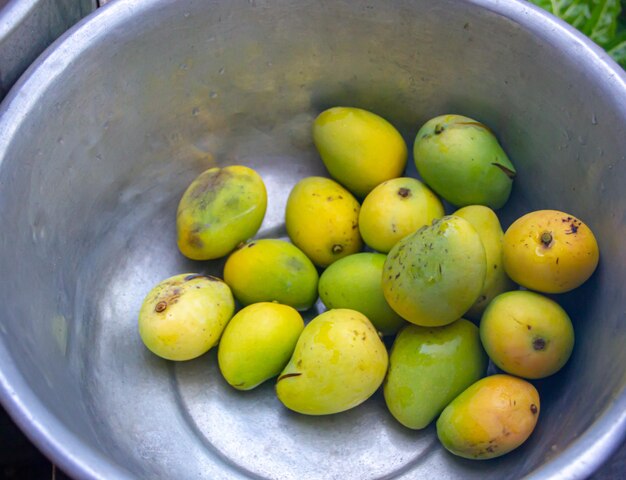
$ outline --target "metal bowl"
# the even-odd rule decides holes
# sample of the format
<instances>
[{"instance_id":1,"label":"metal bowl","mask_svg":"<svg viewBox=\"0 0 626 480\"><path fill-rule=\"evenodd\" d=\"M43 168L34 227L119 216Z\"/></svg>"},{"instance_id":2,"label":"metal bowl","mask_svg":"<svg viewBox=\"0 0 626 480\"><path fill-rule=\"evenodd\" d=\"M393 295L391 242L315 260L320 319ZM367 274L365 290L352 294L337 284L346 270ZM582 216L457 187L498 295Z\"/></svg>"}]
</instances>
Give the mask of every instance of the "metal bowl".
<instances>
[{"instance_id":1,"label":"metal bowl","mask_svg":"<svg viewBox=\"0 0 626 480\"><path fill-rule=\"evenodd\" d=\"M96 5L96 0L0 0L0 98L2 98L19 77L44 49L70 27L94 9Z\"/></svg>"},{"instance_id":2,"label":"metal bowl","mask_svg":"<svg viewBox=\"0 0 626 480\"><path fill-rule=\"evenodd\" d=\"M625 270L626 206L626 76L602 51L568 27L523 1L471 0L274 1L122 0L109 4L39 59L2 104L0 123L0 393L3 404L32 440L65 471L78 478L195 478L358 479L391 478L585 478L622 442L626 429ZM137 332L137 313L143 297L155 283L172 274L191 271L221 273L221 262L192 262L179 255L175 241L175 210L181 194L196 174L212 165L245 164L259 170L269 189L268 213L259 236L283 236L283 211L288 191L299 177L325 173L311 143L311 121L320 110L338 104L364 107L387 118L400 129L410 146L418 127L430 117L449 111L475 117L494 129L519 170L513 194L502 215L504 225L528 210L553 207L577 215L589 224L599 238L602 260L592 279L574 293L558 296L574 321L578 343L565 370L537 384L543 399L540 423L528 442L510 454L489 462L474 462L455 458L440 447L431 428L414 432L399 425L387 412L380 394L347 413L317 418L290 413L276 400L271 382L251 392L234 392L220 377L213 352L193 361L174 364L152 356L143 346Z\"/></svg>"}]
</instances>

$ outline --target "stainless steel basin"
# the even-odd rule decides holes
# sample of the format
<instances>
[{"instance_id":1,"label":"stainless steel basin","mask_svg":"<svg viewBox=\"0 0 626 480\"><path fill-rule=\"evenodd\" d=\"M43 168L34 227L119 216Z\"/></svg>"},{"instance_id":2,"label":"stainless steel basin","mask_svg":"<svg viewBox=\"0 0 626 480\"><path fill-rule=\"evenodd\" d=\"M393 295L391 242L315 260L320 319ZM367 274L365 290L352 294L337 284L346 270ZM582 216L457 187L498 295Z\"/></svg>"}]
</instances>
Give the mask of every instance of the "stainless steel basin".
<instances>
[{"instance_id":1,"label":"stainless steel basin","mask_svg":"<svg viewBox=\"0 0 626 480\"><path fill-rule=\"evenodd\" d=\"M13 418L48 456L75 478L192 478L359 479L382 478L500 479L521 478L586 478L620 444L626 433L626 267L626 194L626 75L603 52L570 28L522 1L474 0L269 1L119 0L106 6L44 55L9 94L0 109L0 399ZM558 298L573 319L578 341L568 366L554 377L536 383L543 401L539 426L525 446L495 461L473 462L455 458L439 447L432 428L417 432L404 429L387 412L381 394L348 413L319 418L304 417L286 411L275 398L271 382L251 392L233 392L219 376L214 351L197 360L173 365L148 353L137 334L137 313L144 295L157 281L176 273L195 271L221 274L221 262L191 262L177 253L174 228L177 202L191 179L209 166L239 163L258 169L267 184L270 202L260 236L284 236L283 211L288 191L299 177L325 173L311 142L310 123L319 110L338 104L368 108L395 123L411 146L418 127L431 116L452 111L477 118L495 130L519 171L512 197L501 216L505 225L526 211L543 208L561 209L583 218L596 233L601 249L601 266L584 288Z\"/></svg>"},{"instance_id":2,"label":"stainless steel basin","mask_svg":"<svg viewBox=\"0 0 626 480\"><path fill-rule=\"evenodd\" d=\"M2 98L19 77L44 49L70 27L96 8L96 0L0 0L0 98Z\"/></svg>"}]
</instances>

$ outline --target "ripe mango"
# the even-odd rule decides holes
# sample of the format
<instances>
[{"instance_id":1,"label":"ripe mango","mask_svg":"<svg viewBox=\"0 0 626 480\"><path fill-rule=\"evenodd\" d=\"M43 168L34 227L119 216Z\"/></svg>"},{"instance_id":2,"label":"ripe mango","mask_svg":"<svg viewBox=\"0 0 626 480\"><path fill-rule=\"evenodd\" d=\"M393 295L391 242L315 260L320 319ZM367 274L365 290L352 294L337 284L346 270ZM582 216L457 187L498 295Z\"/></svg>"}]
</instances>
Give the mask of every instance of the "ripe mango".
<instances>
[{"instance_id":1,"label":"ripe mango","mask_svg":"<svg viewBox=\"0 0 626 480\"><path fill-rule=\"evenodd\" d=\"M383 381L388 365L388 355L384 345L370 321L361 313L348 309L335 309L326 311L316 317L307 325L301 334L292 357L276 382L276 390L279 400L288 408L297 412L310 415L322 415L336 413L350 409L362 403L376 391Z\"/></svg>"},{"instance_id":2,"label":"ripe mango","mask_svg":"<svg viewBox=\"0 0 626 480\"><path fill-rule=\"evenodd\" d=\"M501 374L483 378L468 388L452 401L443 411L436 423L438 437L445 448L455 455L470 459L485 459L494 458L505 454L516 448L526 441L534 429L538 419L540 410L540 400L537 390L527 381L505 374Z\"/></svg>"},{"instance_id":3,"label":"ripe mango","mask_svg":"<svg viewBox=\"0 0 626 480\"><path fill-rule=\"evenodd\" d=\"M401 175L406 165L407 157L407 147L401 135L388 121L377 115L362 109L347 107L333 107L319 114L313 125L313 140L323 162L331 176L359 198L363 198L379 183Z\"/></svg>"},{"instance_id":4,"label":"ripe mango","mask_svg":"<svg viewBox=\"0 0 626 480\"><path fill-rule=\"evenodd\" d=\"M235 308L234 300L230 288L219 278L192 273L187 273L171 277L160 282L146 295L139 313L138 325L141 338L148 349L162 358L179 361L193 359L203 354L217 344L226 325L233 315Z\"/></svg>"},{"instance_id":5,"label":"ripe mango","mask_svg":"<svg viewBox=\"0 0 626 480\"><path fill-rule=\"evenodd\" d=\"M563 293L574 289L586 282L596 269L599 261L599 247L593 232L584 222L567 213L555 210L537 210L524 215L513 222L506 231L504 237L504 266L509 276L519 284L530 289L544 293Z\"/></svg>"},{"instance_id":6,"label":"ripe mango","mask_svg":"<svg viewBox=\"0 0 626 480\"><path fill-rule=\"evenodd\" d=\"M362 204L359 216L359 229L364 242L373 249L386 254L399 240L423 226L428 225L435 219L440 218L445 214L444 208L438 197L424 184L415 178L407 177L400 177L383 182L374 188L367 196Z\"/></svg>"},{"instance_id":7,"label":"ripe mango","mask_svg":"<svg viewBox=\"0 0 626 480\"><path fill-rule=\"evenodd\" d=\"M358 220L360 205L350 192L333 180L322 177L308 177L299 181L293 188L287 200L285 219L287 232L292 242L304 252L317 266L324 267L341 258L361 250L362 242L358 227Z\"/></svg>"},{"instance_id":8,"label":"ripe mango","mask_svg":"<svg viewBox=\"0 0 626 480\"><path fill-rule=\"evenodd\" d=\"M476 230L480 237L485 250L487 266L484 285L478 299L465 315L472 320L478 321L487 306L493 298L502 293L517 288L516 284L509 278L504 269L503 262L503 233L500 222L495 212L487 206L471 205L457 210L454 215L467 219Z\"/></svg>"},{"instance_id":9,"label":"ripe mango","mask_svg":"<svg viewBox=\"0 0 626 480\"><path fill-rule=\"evenodd\" d=\"M415 325L408 325L399 332L393 344L390 355L388 372L384 384L384 395L387 406L394 417L407 428L422 429L429 425L454 398L484 375L486 371L488 360L487 356L481 345L478 328L464 318L442 327L422 327Z\"/></svg>"},{"instance_id":10,"label":"ripe mango","mask_svg":"<svg viewBox=\"0 0 626 480\"><path fill-rule=\"evenodd\" d=\"M426 183L438 194L452 204L459 207L476 204L488 206L494 210L503 206L509 198L515 173L514 167L493 133L487 126L471 118L459 115L442 115L427 121L418 131L414 144L414 160L419 173Z\"/></svg>"},{"instance_id":11,"label":"ripe mango","mask_svg":"<svg viewBox=\"0 0 626 480\"><path fill-rule=\"evenodd\" d=\"M381 282L384 263L386 258L385 254L362 252L345 257L336 261L325 270L320 277L319 284L319 295L325 306L329 309L346 308L358 311L366 316L378 331L385 335L395 334L406 323L388 304L383 295Z\"/></svg>"},{"instance_id":12,"label":"ripe mango","mask_svg":"<svg viewBox=\"0 0 626 480\"><path fill-rule=\"evenodd\" d=\"M252 241L233 252L228 258L224 267L224 279L231 288L236 299L243 305L248 305L259 302L269 302L273 301L293 307L298 310L307 310L314 304L317 298L318 272L309 258L299 249L294 245L288 242L276 239L262 239Z\"/></svg>"},{"instance_id":13,"label":"ripe mango","mask_svg":"<svg viewBox=\"0 0 626 480\"><path fill-rule=\"evenodd\" d=\"M571 355L574 344L574 331L570 318L562 307L552 299L531 291L518 290L504 293L494 298L483 314L480 325L480 334L485 349L495 364L505 372L525 378L534 379L543 378L555 373L563 367Z\"/></svg>"},{"instance_id":14,"label":"ripe mango","mask_svg":"<svg viewBox=\"0 0 626 480\"><path fill-rule=\"evenodd\" d=\"M229 384L238 390L250 390L268 379L278 375L290 359L298 339L304 327L304 320L294 308L277 303L261 302L247 306L235 314L224 330L218 349L218 363L221 373Z\"/></svg>"},{"instance_id":15,"label":"ripe mango","mask_svg":"<svg viewBox=\"0 0 626 480\"><path fill-rule=\"evenodd\" d=\"M267 192L262 179L256 171L244 166L235 165L221 168L211 168L200 174L189 186L184 193L178 205L176 225L178 247L182 254L193 260L207 260L216 259L228 254L239 244L254 236L262 224L267 207Z\"/></svg>"},{"instance_id":16,"label":"ripe mango","mask_svg":"<svg viewBox=\"0 0 626 480\"><path fill-rule=\"evenodd\" d=\"M482 290L486 272L486 255L480 237L472 225L465 219L455 216L445 216L399 241L389 253L384 266L382 282L384 296L391 307L402 317L412 323L423 326L442 326L457 320L474 304Z\"/></svg>"}]
</instances>

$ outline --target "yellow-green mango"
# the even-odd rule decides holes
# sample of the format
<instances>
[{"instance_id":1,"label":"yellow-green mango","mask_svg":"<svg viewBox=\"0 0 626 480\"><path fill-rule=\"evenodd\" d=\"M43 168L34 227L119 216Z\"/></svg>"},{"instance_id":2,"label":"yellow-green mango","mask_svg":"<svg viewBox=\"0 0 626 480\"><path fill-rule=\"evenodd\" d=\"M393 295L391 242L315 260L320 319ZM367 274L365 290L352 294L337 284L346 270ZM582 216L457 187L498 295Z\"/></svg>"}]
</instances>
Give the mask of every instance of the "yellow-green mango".
<instances>
[{"instance_id":1,"label":"yellow-green mango","mask_svg":"<svg viewBox=\"0 0 626 480\"><path fill-rule=\"evenodd\" d=\"M407 160L407 149L405 141L397 130L388 121L377 115L363 109L348 107L334 107L320 113L313 124L313 141L330 175L359 198L363 198L377 185L384 181L400 176L405 168Z\"/></svg>"},{"instance_id":2,"label":"yellow-green mango","mask_svg":"<svg viewBox=\"0 0 626 480\"><path fill-rule=\"evenodd\" d=\"M399 240L423 226L428 225L435 219L443 217L445 213L443 205L437 196L423 183L415 178L407 177L401 177L386 181L378 185L370 192L362 203L359 218L359 229L364 242L373 249L386 254Z\"/></svg>"},{"instance_id":3,"label":"yellow-green mango","mask_svg":"<svg viewBox=\"0 0 626 480\"><path fill-rule=\"evenodd\" d=\"M260 302L245 307L234 315L222 334L218 349L218 363L221 373L229 384L238 390L249 390L280 373L290 359L298 339L304 327L304 322L300 314L293 307L271 302Z\"/></svg>"},{"instance_id":4,"label":"yellow-green mango","mask_svg":"<svg viewBox=\"0 0 626 480\"><path fill-rule=\"evenodd\" d=\"M188 187L180 200L177 212L177 243L182 254L191 259L198 260L207 260L216 259L226 255L242 242L254 236L260 228L266 211L267 201L266 189L262 179L256 171L244 166L235 165L221 168L211 168L200 174Z\"/></svg>"},{"instance_id":5,"label":"yellow-green mango","mask_svg":"<svg viewBox=\"0 0 626 480\"><path fill-rule=\"evenodd\" d=\"M525 380L505 374L500 374L483 378L469 387L451 402L443 411L436 423L438 437L445 448L455 455L470 459L488 459L498 457L511 451L525 442L535 428L540 412L540 401L538 393L534 386Z\"/></svg>"},{"instance_id":6,"label":"yellow-green mango","mask_svg":"<svg viewBox=\"0 0 626 480\"><path fill-rule=\"evenodd\" d=\"M336 182L328 178L315 176L302 179L294 186L287 200L285 219L287 232L292 242L304 252L317 266L324 267L341 258L361 250L363 245L358 228L359 204L352 194Z\"/></svg>"},{"instance_id":7,"label":"yellow-green mango","mask_svg":"<svg viewBox=\"0 0 626 480\"><path fill-rule=\"evenodd\" d=\"M320 277L318 289L320 298L328 309L346 308L356 310L363 314L369 319L376 329L384 335L393 335L406 323L388 304L383 295L381 281L384 263L386 258L385 254L363 252L347 256L335 262L326 269Z\"/></svg>"},{"instance_id":8,"label":"yellow-green mango","mask_svg":"<svg viewBox=\"0 0 626 480\"><path fill-rule=\"evenodd\" d=\"M482 290L487 268L485 250L478 234L470 222L458 216L444 216L401 240L390 251L385 262L382 283L384 296L391 307L402 317L412 323L423 326L442 326L457 320L474 304Z\"/></svg>"},{"instance_id":9,"label":"yellow-green mango","mask_svg":"<svg viewBox=\"0 0 626 480\"><path fill-rule=\"evenodd\" d=\"M286 241L275 239L261 239L249 242L233 252L228 258L224 267L224 279L231 288L236 299L244 305L260 302L273 301L293 307L299 310L308 310L317 300L318 271L309 258L299 249L294 245Z\"/></svg>"},{"instance_id":10,"label":"yellow-green mango","mask_svg":"<svg viewBox=\"0 0 626 480\"><path fill-rule=\"evenodd\" d=\"M459 216L469 221L477 231L485 248L487 267L483 289L478 299L465 315L472 320L478 321L490 301L501 293L515 289L516 285L506 274L503 264L503 240L504 234L499 220L495 212L488 207L479 205L470 205L457 210L454 215Z\"/></svg>"},{"instance_id":11,"label":"yellow-green mango","mask_svg":"<svg viewBox=\"0 0 626 480\"><path fill-rule=\"evenodd\" d=\"M388 355L384 345L372 324L362 313L348 309L336 309L326 311L313 319L305 328L299 338L292 358L278 378L276 388L278 398L287 408L303 414L314 415L332 414L350 409L364 402L378 389L384 378L388 364Z\"/></svg>"},{"instance_id":12,"label":"yellow-green mango","mask_svg":"<svg viewBox=\"0 0 626 480\"><path fill-rule=\"evenodd\" d=\"M415 325L408 325L399 332L390 351L389 368L384 384L384 397L389 410L396 419L408 428L421 429L429 425L453 399L485 374L488 362L487 356L481 345L478 328L464 318L442 327L422 327Z\"/></svg>"},{"instance_id":13,"label":"yellow-green mango","mask_svg":"<svg viewBox=\"0 0 626 480\"><path fill-rule=\"evenodd\" d=\"M485 311L480 322L480 334L485 349L494 363L505 372L525 378L534 379L544 378L555 373L565 365L573 350L575 338L573 326L567 313L557 302L541 294L524 290L503 293L494 298Z\"/></svg>"},{"instance_id":14,"label":"yellow-green mango","mask_svg":"<svg viewBox=\"0 0 626 480\"><path fill-rule=\"evenodd\" d=\"M471 118L459 115L441 115L426 122L418 131L414 144L414 160L419 173L426 183L438 194L450 203L459 207L475 204L484 205L497 209L503 206L509 198L515 173L514 167L493 133L487 126Z\"/></svg>"},{"instance_id":15,"label":"yellow-green mango","mask_svg":"<svg viewBox=\"0 0 626 480\"><path fill-rule=\"evenodd\" d=\"M219 278L192 273L187 273L174 276L164 280L155 286L146 296L140 309L138 323L140 337L148 349L162 358L179 361L193 359L203 354L217 344L226 325L233 315L235 308L234 300L230 288Z\"/></svg>"}]
</instances>

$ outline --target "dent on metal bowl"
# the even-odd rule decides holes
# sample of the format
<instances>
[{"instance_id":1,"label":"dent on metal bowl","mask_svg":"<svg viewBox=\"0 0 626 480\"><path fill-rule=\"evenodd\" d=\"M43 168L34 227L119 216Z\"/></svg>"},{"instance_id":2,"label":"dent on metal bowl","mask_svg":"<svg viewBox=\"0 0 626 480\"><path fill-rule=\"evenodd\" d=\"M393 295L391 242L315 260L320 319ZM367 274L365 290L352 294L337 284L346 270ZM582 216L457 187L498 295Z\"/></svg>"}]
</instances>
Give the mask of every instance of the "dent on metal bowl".
<instances>
[{"instance_id":1,"label":"dent on metal bowl","mask_svg":"<svg viewBox=\"0 0 626 480\"><path fill-rule=\"evenodd\" d=\"M626 427L625 369L626 201L626 77L606 55L568 27L520 0L275 1L119 0L100 11L36 62L1 106L0 133L0 393L3 404L34 442L67 472L78 478L191 478L362 479L385 478L584 478L621 443ZM477 118L494 129L519 170L513 194L502 214L504 226L526 211L544 208L562 209L587 221L599 239L602 263L590 281L577 291L558 297L576 324L577 344L568 366L552 378L537 383L543 402L540 423L528 443L512 453L494 461L474 462L455 458L439 446L432 427L418 432L405 429L388 414L380 394L348 413L316 418L289 413L275 398L271 382L251 392L235 392L219 376L214 351L194 361L175 364L157 358L144 348L137 332L137 313L143 297L156 282L175 273L194 271L221 274L221 262L195 263L180 256L175 245L175 210L183 190L198 173L212 165L244 164L259 170L269 188L269 209L259 236L284 236L283 211L290 187L302 176L325 173L311 142L310 124L319 111L333 105L359 106L383 115L399 128L410 146L419 126L431 116L452 111Z\"/></svg>"}]
</instances>

